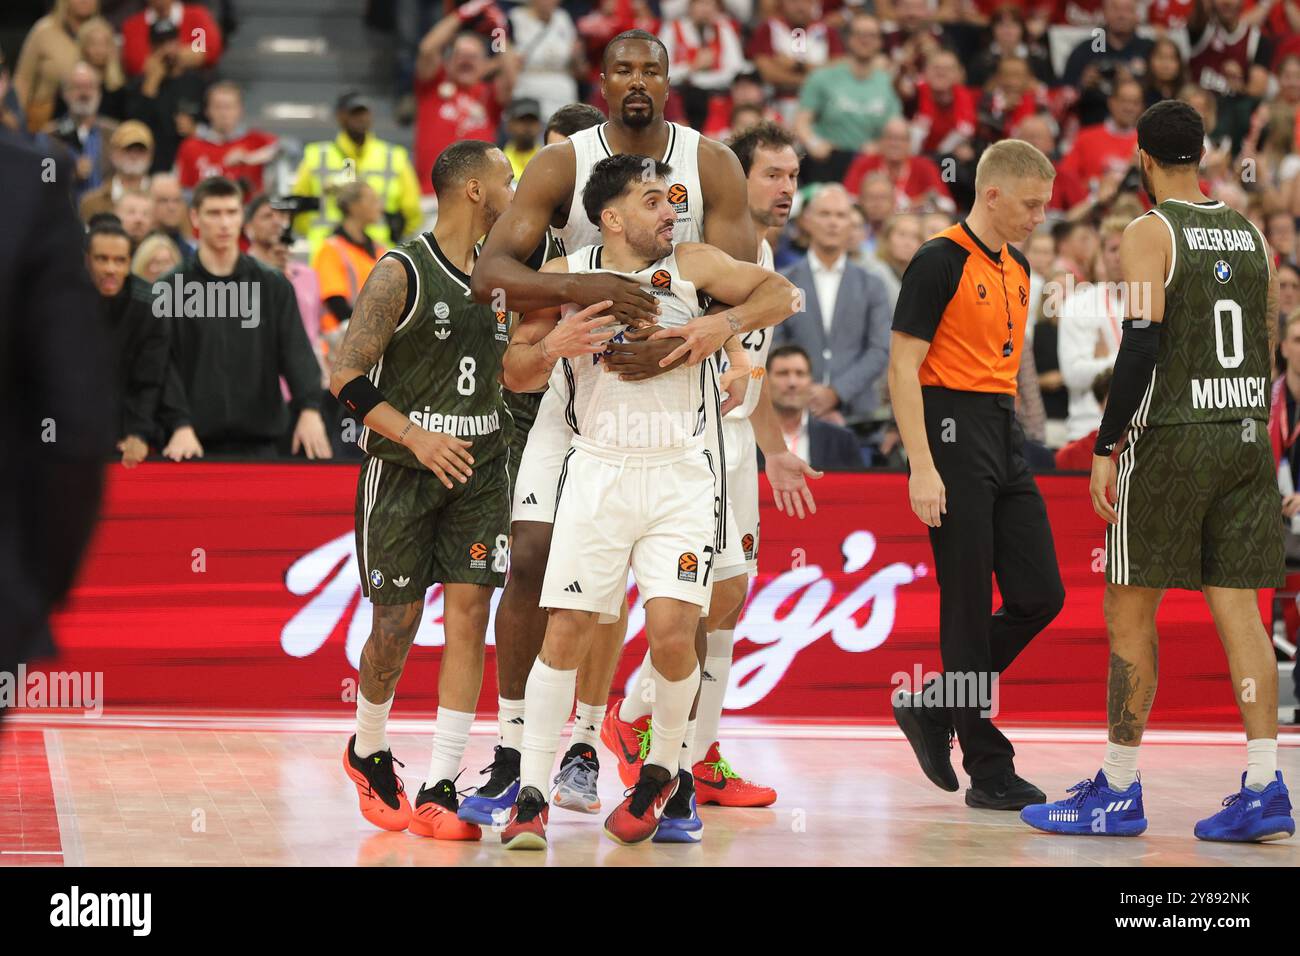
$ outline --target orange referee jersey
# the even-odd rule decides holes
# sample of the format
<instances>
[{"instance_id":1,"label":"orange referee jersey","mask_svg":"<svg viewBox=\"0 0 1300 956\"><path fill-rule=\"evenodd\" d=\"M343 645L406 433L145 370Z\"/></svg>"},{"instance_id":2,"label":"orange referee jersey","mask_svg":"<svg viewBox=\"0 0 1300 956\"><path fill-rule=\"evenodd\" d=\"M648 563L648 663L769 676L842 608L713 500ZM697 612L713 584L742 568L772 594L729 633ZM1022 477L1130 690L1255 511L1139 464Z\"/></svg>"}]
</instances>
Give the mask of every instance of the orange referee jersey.
<instances>
[{"instance_id":1,"label":"orange referee jersey","mask_svg":"<svg viewBox=\"0 0 1300 956\"><path fill-rule=\"evenodd\" d=\"M997 252L986 247L962 221L937 234L922 245L905 270L891 328L930 342L929 352L918 373L922 386L938 386L960 391L1015 394L1027 316L1030 280L1027 259L1013 247L1005 245Z\"/></svg>"}]
</instances>

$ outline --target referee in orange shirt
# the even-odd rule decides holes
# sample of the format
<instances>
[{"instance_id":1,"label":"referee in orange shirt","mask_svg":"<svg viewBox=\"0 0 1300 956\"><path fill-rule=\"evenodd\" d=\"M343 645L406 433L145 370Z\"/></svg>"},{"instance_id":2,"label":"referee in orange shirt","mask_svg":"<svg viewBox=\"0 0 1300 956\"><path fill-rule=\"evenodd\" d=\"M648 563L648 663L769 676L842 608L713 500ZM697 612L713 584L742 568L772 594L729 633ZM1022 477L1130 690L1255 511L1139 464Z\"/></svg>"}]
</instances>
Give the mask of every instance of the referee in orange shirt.
<instances>
[{"instance_id":1,"label":"referee in orange shirt","mask_svg":"<svg viewBox=\"0 0 1300 956\"><path fill-rule=\"evenodd\" d=\"M1051 161L1027 142L1006 139L985 149L977 167L975 204L967 218L923 243L905 271L894 315L889 380L895 415L910 464L909 492L912 509L929 528L940 595L939 630L944 679L894 697L894 713L928 778L947 792L960 789L949 755L952 733L956 734L971 783L964 800L971 807L1011 810L1046 801L1043 792L1015 774L1012 745L992 723L996 678L1060 611L1065 598L1044 503L1021 452L1024 436L1015 418L1016 380L1024 342L1030 280L1027 260L1010 243L1023 242L1044 218L1055 174ZM1003 606L992 615L992 577L996 576Z\"/></svg>"}]
</instances>

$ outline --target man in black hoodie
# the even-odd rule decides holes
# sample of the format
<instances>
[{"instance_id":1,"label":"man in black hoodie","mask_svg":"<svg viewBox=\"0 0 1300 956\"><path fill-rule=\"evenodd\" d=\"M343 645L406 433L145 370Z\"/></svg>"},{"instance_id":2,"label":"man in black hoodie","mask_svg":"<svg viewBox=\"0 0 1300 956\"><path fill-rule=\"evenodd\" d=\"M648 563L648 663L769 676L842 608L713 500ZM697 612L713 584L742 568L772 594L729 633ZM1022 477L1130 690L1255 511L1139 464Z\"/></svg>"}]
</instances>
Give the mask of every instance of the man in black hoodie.
<instances>
[{"instance_id":1,"label":"man in black hoodie","mask_svg":"<svg viewBox=\"0 0 1300 956\"><path fill-rule=\"evenodd\" d=\"M168 359L168 319L153 315L148 285L130 273L131 239L120 224L109 220L92 225L86 243L87 268L98 292L101 309L110 338L115 362L117 405L116 448L125 467L132 468L147 456L150 446L159 444L156 422Z\"/></svg>"},{"instance_id":2,"label":"man in black hoodie","mask_svg":"<svg viewBox=\"0 0 1300 956\"><path fill-rule=\"evenodd\" d=\"M330 458L331 450L319 410L321 398L320 370L301 319L294 291L285 276L238 251L243 216L242 198L238 187L228 179L215 177L200 182L193 192L190 214L199 249L175 270L159 278L150 289L153 314L171 318L170 361L161 417L169 438L162 455L176 461L208 455L271 458L280 455L282 440L288 438L290 407L297 414L288 451L296 455L301 447L309 458ZM285 403L280 384L283 375L291 394L291 406Z\"/></svg>"}]
</instances>

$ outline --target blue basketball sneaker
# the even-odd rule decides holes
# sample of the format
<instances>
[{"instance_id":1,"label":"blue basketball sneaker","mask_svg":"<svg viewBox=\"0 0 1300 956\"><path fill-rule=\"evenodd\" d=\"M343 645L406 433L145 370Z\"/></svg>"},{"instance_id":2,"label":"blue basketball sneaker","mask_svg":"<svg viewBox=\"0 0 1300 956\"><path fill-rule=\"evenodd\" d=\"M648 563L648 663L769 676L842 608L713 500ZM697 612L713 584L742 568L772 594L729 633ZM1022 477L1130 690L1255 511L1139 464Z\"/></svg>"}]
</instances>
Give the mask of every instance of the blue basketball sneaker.
<instances>
[{"instance_id":1,"label":"blue basketball sneaker","mask_svg":"<svg viewBox=\"0 0 1300 956\"><path fill-rule=\"evenodd\" d=\"M1242 790L1223 799L1223 810L1197 823L1194 829L1195 836L1201 840L1235 842L1260 842L1284 839L1294 834L1295 828L1289 794L1279 770L1275 780L1261 792L1246 788L1244 772L1242 776Z\"/></svg>"},{"instance_id":2,"label":"blue basketball sneaker","mask_svg":"<svg viewBox=\"0 0 1300 956\"><path fill-rule=\"evenodd\" d=\"M698 814L693 776L685 771L679 771L678 779L679 783L677 790L666 806L660 819L658 828L652 838L653 843L700 843L702 836L703 824Z\"/></svg>"},{"instance_id":3,"label":"blue basketball sneaker","mask_svg":"<svg viewBox=\"0 0 1300 956\"><path fill-rule=\"evenodd\" d=\"M1045 832L1074 835L1135 836L1144 832L1148 825L1144 815L1140 778L1126 790L1120 793L1111 789L1103 771L1099 770L1095 779L1082 781L1068 790L1073 796L1059 802L1026 806L1021 812L1021 819L1026 823Z\"/></svg>"},{"instance_id":4,"label":"blue basketball sneaker","mask_svg":"<svg viewBox=\"0 0 1300 956\"><path fill-rule=\"evenodd\" d=\"M520 751L498 745L494 749L494 762L481 774L490 774L488 781L462 800L457 815L459 819L485 826L494 826L494 813L505 820L516 800L520 785Z\"/></svg>"}]
</instances>

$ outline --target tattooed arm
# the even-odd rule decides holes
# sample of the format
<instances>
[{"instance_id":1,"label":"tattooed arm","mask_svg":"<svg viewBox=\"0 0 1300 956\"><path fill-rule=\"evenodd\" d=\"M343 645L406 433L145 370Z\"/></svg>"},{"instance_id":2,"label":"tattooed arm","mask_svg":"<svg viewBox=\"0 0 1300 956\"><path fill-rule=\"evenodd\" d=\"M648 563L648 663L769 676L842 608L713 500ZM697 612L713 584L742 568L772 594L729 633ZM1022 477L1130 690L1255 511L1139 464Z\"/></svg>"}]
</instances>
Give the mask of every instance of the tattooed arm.
<instances>
[{"instance_id":1,"label":"tattooed arm","mask_svg":"<svg viewBox=\"0 0 1300 956\"><path fill-rule=\"evenodd\" d=\"M409 310L407 267L402 260L390 256L381 259L373 269L359 295L330 379L330 391L337 397L348 384L369 372L383 355L395 330ZM463 483L469 480L473 459L468 450L472 443L446 434L426 431L387 401L380 401L365 415L364 424L384 437L406 447L450 489L453 477Z\"/></svg>"}]
</instances>

